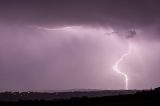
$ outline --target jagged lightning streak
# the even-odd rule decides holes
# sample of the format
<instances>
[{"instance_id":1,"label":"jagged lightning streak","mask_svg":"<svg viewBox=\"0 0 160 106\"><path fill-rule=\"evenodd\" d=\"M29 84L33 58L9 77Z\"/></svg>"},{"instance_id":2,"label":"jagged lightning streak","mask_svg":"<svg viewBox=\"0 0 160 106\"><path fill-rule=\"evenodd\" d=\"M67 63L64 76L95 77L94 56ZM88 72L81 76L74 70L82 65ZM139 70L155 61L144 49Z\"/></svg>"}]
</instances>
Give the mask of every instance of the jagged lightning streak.
<instances>
[{"instance_id":1,"label":"jagged lightning streak","mask_svg":"<svg viewBox=\"0 0 160 106\"><path fill-rule=\"evenodd\" d=\"M74 28L72 27L79 27L77 26L66 26L62 27L50 28L42 26L31 25L29 26L28 27L40 29L51 31L57 31L70 30Z\"/></svg>"},{"instance_id":2,"label":"jagged lightning streak","mask_svg":"<svg viewBox=\"0 0 160 106\"><path fill-rule=\"evenodd\" d=\"M68 30L73 28L68 26L66 27L56 28L52 28L40 27L39 28L46 30L52 30L50 31L55 30Z\"/></svg>"},{"instance_id":3,"label":"jagged lightning streak","mask_svg":"<svg viewBox=\"0 0 160 106\"><path fill-rule=\"evenodd\" d=\"M122 75L125 79L125 89L128 90L128 78L127 74L121 71L120 72L120 68L119 70L118 68L120 64L124 59L124 58L130 54L131 50L131 44L129 41L129 44L128 51L121 56L120 59L118 59L113 67L113 70L117 72L117 73Z\"/></svg>"}]
</instances>

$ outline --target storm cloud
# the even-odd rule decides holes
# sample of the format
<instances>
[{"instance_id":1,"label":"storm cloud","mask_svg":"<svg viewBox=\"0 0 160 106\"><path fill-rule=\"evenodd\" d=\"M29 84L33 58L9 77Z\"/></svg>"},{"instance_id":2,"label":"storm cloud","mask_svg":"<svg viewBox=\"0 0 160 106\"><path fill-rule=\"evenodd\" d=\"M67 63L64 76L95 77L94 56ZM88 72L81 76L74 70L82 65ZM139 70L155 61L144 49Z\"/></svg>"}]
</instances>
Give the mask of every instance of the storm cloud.
<instances>
[{"instance_id":1,"label":"storm cloud","mask_svg":"<svg viewBox=\"0 0 160 106\"><path fill-rule=\"evenodd\" d=\"M82 88L91 89L124 89L124 79L112 70L112 66L115 62L127 49L129 40L133 43L132 52L121 65L121 69L129 75L129 89L136 89L149 88L159 86L160 82L159 62L160 58L159 54L160 50L160 38L159 34L160 24L160 4L159 0L1 0L0 3L0 76L0 91L9 90L49 90ZM62 28L69 26L69 31L61 30L51 30L53 29ZM126 39L129 33L131 39Z\"/></svg>"}]
</instances>

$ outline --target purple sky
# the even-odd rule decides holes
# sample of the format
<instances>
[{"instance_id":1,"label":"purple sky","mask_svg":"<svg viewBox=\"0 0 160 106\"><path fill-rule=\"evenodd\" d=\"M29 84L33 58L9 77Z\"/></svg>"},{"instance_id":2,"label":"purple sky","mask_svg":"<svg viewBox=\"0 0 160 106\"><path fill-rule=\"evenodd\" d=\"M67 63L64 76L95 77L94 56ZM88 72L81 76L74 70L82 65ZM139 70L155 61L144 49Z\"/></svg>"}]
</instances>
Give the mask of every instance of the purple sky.
<instances>
[{"instance_id":1,"label":"purple sky","mask_svg":"<svg viewBox=\"0 0 160 106\"><path fill-rule=\"evenodd\" d=\"M61 90L78 88L79 89L124 89L125 87L124 78L112 70L112 67L115 63L127 50L129 40L132 44L132 48L131 52L119 66L120 70L126 73L129 78L129 89L141 89L152 88L160 86L160 28L160 0L0 0L0 91L11 90L18 90L22 91L31 90ZM126 35L131 29L135 29L136 34L133 38L127 39Z\"/></svg>"}]
</instances>

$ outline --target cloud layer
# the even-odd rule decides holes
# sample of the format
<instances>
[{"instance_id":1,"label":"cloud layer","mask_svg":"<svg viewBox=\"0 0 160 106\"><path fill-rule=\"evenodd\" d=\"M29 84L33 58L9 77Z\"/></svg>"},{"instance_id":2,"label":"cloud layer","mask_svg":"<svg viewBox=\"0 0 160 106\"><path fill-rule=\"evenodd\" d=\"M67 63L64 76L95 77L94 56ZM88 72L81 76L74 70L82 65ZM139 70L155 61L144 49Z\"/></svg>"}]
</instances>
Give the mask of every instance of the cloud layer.
<instances>
[{"instance_id":1,"label":"cloud layer","mask_svg":"<svg viewBox=\"0 0 160 106\"><path fill-rule=\"evenodd\" d=\"M0 76L0 90L41 90L62 89L85 88L110 89L123 89L124 85L123 77L112 71L112 66L115 62L127 49L129 40L131 40L133 45L131 54L121 65L120 69L129 75L129 88L133 89L138 88L136 89L149 88L159 86L160 79L159 64L160 57L159 55L160 49L159 38L160 12L159 0L37 0L1 0L0 3ZM132 39L127 39L126 40L127 33L135 35ZM68 26L67 30L63 29Z\"/></svg>"}]
</instances>

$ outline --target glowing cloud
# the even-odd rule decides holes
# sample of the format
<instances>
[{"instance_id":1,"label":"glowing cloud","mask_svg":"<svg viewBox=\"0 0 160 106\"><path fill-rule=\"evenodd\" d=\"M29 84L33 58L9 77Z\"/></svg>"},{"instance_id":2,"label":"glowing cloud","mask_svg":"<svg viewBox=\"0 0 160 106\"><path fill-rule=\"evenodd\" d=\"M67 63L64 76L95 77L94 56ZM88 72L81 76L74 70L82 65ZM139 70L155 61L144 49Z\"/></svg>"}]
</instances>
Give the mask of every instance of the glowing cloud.
<instances>
[{"instance_id":1,"label":"glowing cloud","mask_svg":"<svg viewBox=\"0 0 160 106\"><path fill-rule=\"evenodd\" d=\"M119 32L115 32L112 28L105 28L107 29L99 28L90 28L86 27L88 28L81 26L67 26L63 27L49 28L41 26L30 26L33 27L43 30L50 31L65 31L69 32L68 31L71 33L72 31L72 33L74 32L79 34L80 32L82 37L83 33L89 33L93 34L98 33L98 35L117 35L118 33ZM117 72L118 74L122 75L125 79L125 88L127 91L128 87L128 78L127 74L119 70L121 69L118 68L120 64L124 59L125 57L129 55L131 50L131 45L129 41L129 46L127 52L125 53L116 61L115 65L113 65L113 70ZM129 31L128 30L126 38L128 39L133 38L133 36L137 33L133 30Z\"/></svg>"}]
</instances>

